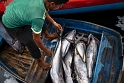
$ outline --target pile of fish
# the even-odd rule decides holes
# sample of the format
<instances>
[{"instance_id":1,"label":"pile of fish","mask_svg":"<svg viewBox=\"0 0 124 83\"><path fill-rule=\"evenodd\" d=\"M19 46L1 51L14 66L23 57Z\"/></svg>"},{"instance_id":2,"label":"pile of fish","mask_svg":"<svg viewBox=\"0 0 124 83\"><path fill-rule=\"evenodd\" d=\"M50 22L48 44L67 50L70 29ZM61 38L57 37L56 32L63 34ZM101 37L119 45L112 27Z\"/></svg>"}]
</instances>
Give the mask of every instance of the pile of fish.
<instances>
[{"instance_id":1,"label":"pile of fish","mask_svg":"<svg viewBox=\"0 0 124 83\"><path fill-rule=\"evenodd\" d=\"M50 70L50 75L53 83L91 83L92 78L93 74L93 68L95 65L97 55L97 51L99 43L99 40L92 35L94 34L90 34L86 37L88 38L84 38L84 34L83 33L80 37L76 32L76 30L72 30L62 37L59 38L59 41L55 51L52 63L52 68Z\"/></svg>"}]
</instances>

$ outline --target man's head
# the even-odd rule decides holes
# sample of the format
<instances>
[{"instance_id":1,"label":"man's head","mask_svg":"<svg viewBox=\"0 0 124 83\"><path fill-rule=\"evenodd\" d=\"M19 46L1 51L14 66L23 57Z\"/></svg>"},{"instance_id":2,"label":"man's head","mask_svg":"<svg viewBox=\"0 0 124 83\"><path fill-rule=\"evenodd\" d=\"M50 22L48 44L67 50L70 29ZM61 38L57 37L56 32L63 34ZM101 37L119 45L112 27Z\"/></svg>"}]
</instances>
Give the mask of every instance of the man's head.
<instances>
[{"instance_id":1,"label":"man's head","mask_svg":"<svg viewBox=\"0 0 124 83\"><path fill-rule=\"evenodd\" d=\"M61 7L63 7L61 6L69 1L70 0L44 0L47 1L46 8L50 10L56 10L60 8Z\"/></svg>"}]
</instances>

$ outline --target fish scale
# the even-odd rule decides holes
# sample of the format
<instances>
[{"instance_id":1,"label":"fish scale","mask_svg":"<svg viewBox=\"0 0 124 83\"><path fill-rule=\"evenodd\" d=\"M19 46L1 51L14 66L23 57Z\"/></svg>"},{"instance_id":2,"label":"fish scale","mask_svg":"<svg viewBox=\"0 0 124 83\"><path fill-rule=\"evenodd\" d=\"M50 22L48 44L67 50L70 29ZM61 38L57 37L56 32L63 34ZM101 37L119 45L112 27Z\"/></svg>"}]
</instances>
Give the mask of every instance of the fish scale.
<instances>
[{"instance_id":1,"label":"fish scale","mask_svg":"<svg viewBox=\"0 0 124 83\"><path fill-rule=\"evenodd\" d=\"M62 66L62 58L61 60L62 57L61 52L61 48L62 42L61 38L60 38L57 49L56 50L55 54L53 58L52 67L50 70L50 75L53 82L54 83L64 83L63 75Z\"/></svg>"},{"instance_id":2,"label":"fish scale","mask_svg":"<svg viewBox=\"0 0 124 83\"><path fill-rule=\"evenodd\" d=\"M92 78L93 71L93 67L95 62L95 58L97 53L97 44L92 34L90 34L88 38L89 38L89 42L88 40L89 44L87 47L86 54L86 62L88 74L89 79L91 80ZM90 42L90 40L91 40L91 41Z\"/></svg>"},{"instance_id":3,"label":"fish scale","mask_svg":"<svg viewBox=\"0 0 124 83\"><path fill-rule=\"evenodd\" d=\"M86 64L82 59L76 49L75 47L75 49L74 62L76 70L78 77L78 82L81 83L90 83L88 78L87 75L87 69Z\"/></svg>"},{"instance_id":4,"label":"fish scale","mask_svg":"<svg viewBox=\"0 0 124 83\"><path fill-rule=\"evenodd\" d=\"M66 54L70 46L71 42L72 41L73 41L76 34L76 30L71 30L73 31L70 31L67 35L62 41L62 46L63 44L62 49L62 56L63 58Z\"/></svg>"}]
</instances>

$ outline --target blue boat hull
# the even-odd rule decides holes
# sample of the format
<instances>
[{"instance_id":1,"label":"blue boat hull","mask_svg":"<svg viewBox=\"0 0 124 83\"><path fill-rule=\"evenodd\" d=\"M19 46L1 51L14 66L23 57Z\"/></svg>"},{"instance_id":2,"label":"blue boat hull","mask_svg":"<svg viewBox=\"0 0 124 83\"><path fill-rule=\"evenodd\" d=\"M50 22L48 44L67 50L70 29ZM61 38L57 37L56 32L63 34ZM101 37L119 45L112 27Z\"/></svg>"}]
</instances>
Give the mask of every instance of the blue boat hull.
<instances>
[{"instance_id":1,"label":"blue boat hull","mask_svg":"<svg viewBox=\"0 0 124 83\"><path fill-rule=\"evenodd\" d=\"M115 10L124 9L124 2L119 2L117 3L107 4L101 5L91 6L85 7L73 8L61 10L49 11L49 14L53 16L60 15L74 14L81 13L87 13L96 12L100 11L98 12L103 11Z\"/></svg>"},{"instance_id":2,"label":"blue boat hull","mask_svg":"<svg viewBox=\"0 0 124 83\"><path fill-rule=\"evenodd\" d=\"M93 69L94 71L93 78L91 83L117 83L120 72L122 68L123 60L122 53L123 55L122 50L122 43L121 36L118 32L113 30L106 27L95 24L89 22L76 20L67 19L63 19L60 18L56 19L55 20L55 21L62 25L64 29L64 32L62 33L67 33L68 31L75 30L78 32L87 33L85 34L91 33L100 40L100 44L99 46L98 53L97 57L96 64L95 68ZM50 46L50 43L47 42L46 45ZM54 31L55 30L51 31L54 32Z\"/></svg>"},{"instance_id":3,"label":"blue boat hull","mask_svg":"<svg viewBox=\"0 0 124 83\"><path fill-rule=\"evenodd\" d=\"M116 83L118 79L120 71L121 71L123 62L122 54L122 43L121 36L118 32L103 26L102 26L92 23L84 21L68 19L58 18L53 19L60 24L61 24L64 30L63 33L64 34L72 30L76 30L78 32L84 33L88 34L91 33L97 38L100 40L100 44L99 46L97 58L96 63L96 65L93 70L94 72L93 76L92 83ZM7 63L6 60L1 59L1 56L0 59L0 66L10 73L18 79L24 82L34 80L31 82L37 81L37 83L39 79L37 78L32 78L36 76L37 76L38 72L34 71L36 72L31 71L31 67L28 69L30 69L30 73L28 70L28 77L27 75L23 77L17 72L18 70L13 67L14 68L10 68ZM48 82L49 78L49 71L47 71L45 76L44 79L44 83L50 83ZM50 47L51 45L50 41L43 40L44 44L48 47ZM52 57L49 57L45 60L50 63L51 63L52 59ZM53 26L51 26L50 29L50 33L54 32L55 30ZM55 46L54 48L55 50L56 45L55 42L52 46ZM35 64L37 63L32 63ZM37 70L36 68L35 70Z\"/></svg>"}]
</instances>

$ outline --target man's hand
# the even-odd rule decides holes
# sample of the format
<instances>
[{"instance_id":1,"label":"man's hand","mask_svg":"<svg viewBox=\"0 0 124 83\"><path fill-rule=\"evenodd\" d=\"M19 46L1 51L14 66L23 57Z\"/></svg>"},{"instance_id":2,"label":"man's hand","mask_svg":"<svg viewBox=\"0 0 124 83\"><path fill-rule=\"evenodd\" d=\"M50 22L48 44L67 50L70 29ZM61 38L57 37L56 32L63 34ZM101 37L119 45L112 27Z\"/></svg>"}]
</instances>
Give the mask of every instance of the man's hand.
<instances>
[{"instance_id":1,"label":"man's hand","mask_svg":"<svg viewBox=\"0 0 124 83\"><path fill-rule=\"evenodd\" d=\"M0 0L0 2L5 1L3 2L7 2L7 0Z\"/></svg>"},{"instance_id":2,"label":"man's hand","mask_svg":"<svg viewBox=\"0 0 124 83\"><path fill-rule=\"evenodd\" d=\"M58 32L58 29L61 33L63 29L61 25L55 22L54 21L53 25L56 29Z\"/></svg>"},{"instance_id":3,"label":"man's hand","mask_svg":"<svg viewBox=\"0 0 124 83\"><path fill-rule=\"evenodd\" d=\"M47 48L43 50L45 54L45 56L48 56L52 54L51 50L48 48Z\"/></svg>"},{"instance_id":4,"label":"man's hand","mask_svg":"<svg viewBox=\"0 0 124 83\"><path fill-rule=\"evenodd\" d=\"M61 33L62 31L62 26L54 21L48 13L47 11L46 13L46 18L49 22L53 24L53 26L58 30L56 31L60 30Z\"/></svg>"}]
</instances>

